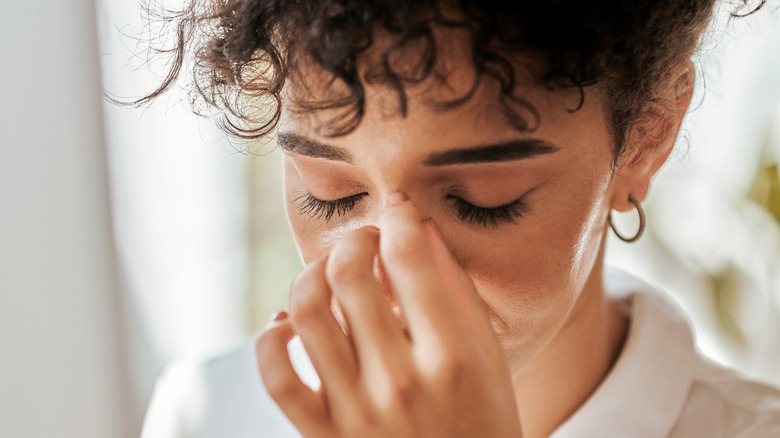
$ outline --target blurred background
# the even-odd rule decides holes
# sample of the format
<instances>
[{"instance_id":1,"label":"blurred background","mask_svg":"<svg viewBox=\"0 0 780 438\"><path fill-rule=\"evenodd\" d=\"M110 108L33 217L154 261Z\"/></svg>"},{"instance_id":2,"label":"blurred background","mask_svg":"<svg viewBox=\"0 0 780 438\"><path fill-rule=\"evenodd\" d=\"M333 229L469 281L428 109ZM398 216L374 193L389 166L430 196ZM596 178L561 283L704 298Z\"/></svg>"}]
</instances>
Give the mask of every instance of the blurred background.
<instances>
[{"instance_id":1,"label":"blurred background","mask_svg":"<svg viewBox=\"0 0 780 438\"><path fill-rule=\"evenodd\" d=\"M149 63L137 37L153 36L160 30L147 24L136 1L41 0L7 1L0 2L0 85L2 89L0 179L0 435L12 437L137 437L155 379L171 360L211 356L250 340L274 311L286 307L287 291L301 265L285 222L280 187L280 154L271 143L240 144L228 142L210 121L191 115L185 95L174 91L145 110L127 110L105 103L103 89L118 97L136 97L152 88L162 76L165 66ZM707 36L697 60L700 83L676 153L654 183L647 206L649 234L631 246L610 237L607 262L659 286L684 308L693 322L698 345L709 357L759 379L780 384L780 21L772 2L765 10L749 18L730 22L724 12ZM637 224L633 214L618 216L618 225L628 235Z\"/></svg>"}]
</instances>

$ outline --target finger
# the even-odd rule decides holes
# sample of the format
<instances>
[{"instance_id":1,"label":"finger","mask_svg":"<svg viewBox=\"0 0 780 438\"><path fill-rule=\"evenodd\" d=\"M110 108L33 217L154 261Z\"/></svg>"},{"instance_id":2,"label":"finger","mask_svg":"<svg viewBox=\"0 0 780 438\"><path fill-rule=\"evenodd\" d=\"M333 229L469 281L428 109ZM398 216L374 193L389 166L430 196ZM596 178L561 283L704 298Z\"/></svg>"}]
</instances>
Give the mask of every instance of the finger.
<instances>
[{"instance_id":1,"label":"finger","mask_svg":"<svg viewBox=\"0 0 780 438\"><path fill-rule=\"evenodd\" d=\"M327 262L326 275L330 288L340 304L350 330L361 369L398 363L409 350L409 344L394 319L388 299L374 273L374 260L379 251L379 231L375 228L365 227L348 234L333 248Z\"/></svg>"},{"instance_id":2,"label":"finger","mask_svg":"<svg viewBox=\"0 0 780 438\"><path fill-rule=\"evenodd\" d=\"M310 264L300 273L292 287L290 297L290 314L293 325L322 383L323 389L329 400L335 403L339 395L347 395L357 378L357 366L355 353L350 341L331 311L331 293L326 281L325 272L326 260L320 260Z\"/></svg>"},{"instance_id":3,"label":"finger","mask_svg":"<svg viewBox=\"0 0 780 438\"><path fill-rule=\"evenodd\" d=\"M289 318L281 321L272 322L258 337L255 347L258 366L263 383L268 393L286 416L304 436L321 436L328 428L329 422L324 398L306 385L296 373L290 360L287 345L294 335Z\"/></svg>"},{"instance_id":4,"label":"finger","mask_svg":"<svg viewBox=\"0 0 780 438\"><path fill-rule=\"evenodd\" d=\"M403 197L394 197L402 194L394 194L388 200L388 204L380 218L380 253L392 290L398 298L407 320L410 334L415 343L424 342L431 347L435 345L457 345L457 341L466 335L465 323L461 319L456 317L456 308L435 263L424 231L419 213L412 203Z\"/></svg>"},{"instance_id":5,"label":"finger","mask_svg":"<svg viewBox=\"0 0 780 438\"><path fill-rule=\"evenodd\" d=\"M470 277L457 262L448 248L436 224L431 220L423 221L423 229L432 252L433 259L441 274L447 289L451 294L459 313L463 316L480 345L484 347L488 355L495 361L505 362L503 350L497 337L487 312L487 306L478 294Z\"/></svg>"}]
</instances>

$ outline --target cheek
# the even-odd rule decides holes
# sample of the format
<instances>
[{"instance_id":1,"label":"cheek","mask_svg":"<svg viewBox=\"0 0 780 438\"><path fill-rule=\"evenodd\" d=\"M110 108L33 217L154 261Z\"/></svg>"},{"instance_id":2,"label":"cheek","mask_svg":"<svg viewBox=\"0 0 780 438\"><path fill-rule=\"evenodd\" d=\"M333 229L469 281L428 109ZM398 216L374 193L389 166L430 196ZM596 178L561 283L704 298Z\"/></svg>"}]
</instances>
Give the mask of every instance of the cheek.
<instances>
[{"instance_id":1,"label":"cheek","mask_svg":"<svg viewBox=\"0 0 780 438\"><path fill-rule=\"evenodd\" d=\"M288 219L295 242L297 246L304 264L306 265L327 255L332 245L328 239L324 239L322 234L318 227L312 226L311 222L304 217L298 214L294 205L290 205L289 200L287 209Z\"/></svg>"},{"instance_id":2,"label":"cheek","mask_svg":"<svg viewBox=\"0 0 780 438\"><path fill-rule=\"evenodd\" d=\"M552 330L563 321L584 289L601 252L603 236L604 200L607 183L590 181L586 188L573 189L572 185L548 192L545 197L533 206L534 213L519 221L518 226L493 238L465 237L453 243L459 259L474 280L482 297L499 323L497 328L516 333L520 331L538 336L547 328Z\"/></svg>"},{"instance_id":3,"label":"cheek","mask_svg":"<svg viewBox=\"0 0 780 438\"><path fill-rule=\"evenodd\" d=\"M352 231L365 225L358 221L354 221L334 226L323 226L318 224L305 216L298 214L292 206L288 206L288 218L294 239L301 255L304 264L310 263L326 256L337 242L345 235Z\"/></svg>"},{"instance_id":4,"label":"cheek","mask_svg":"<svg viewBox=\"0 0 780 438\"><path fill-rule=\"evenodd\" d=\"M328 252L330 247L327 242L323 237L321 230L307 217L299 212L299 205L297 199L301 194L303 186L294 167L287 158L285 160L283 177L284 183L284 191L285 209L292 234L304 264L306 264L324 257Z\"/></svg>"}]
</instances>

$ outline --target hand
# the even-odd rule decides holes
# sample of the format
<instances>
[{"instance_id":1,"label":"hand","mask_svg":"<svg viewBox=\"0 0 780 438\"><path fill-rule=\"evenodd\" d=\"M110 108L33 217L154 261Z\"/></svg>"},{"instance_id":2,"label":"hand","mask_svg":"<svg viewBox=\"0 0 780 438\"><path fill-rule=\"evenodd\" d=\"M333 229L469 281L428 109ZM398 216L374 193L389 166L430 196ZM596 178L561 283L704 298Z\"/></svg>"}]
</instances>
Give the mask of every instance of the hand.
<instances>
[{"instance_id":1,"label":"hand","mask_svg":"<svg viewBox=\"0 0 780 438\"><path fill-rule=\"evenodd\" d=\"M348 235L335 246L327 259L309 264L300 275L292 288L290 318L272 322L260 336L256 346L260 372L269 394L304 437L467 437L516 438L522 435L509 371L502 350L471 280L452 258L432 221L421 221L417 208L399 195L389 202L380 220L381 233L375 228L363 228ZM287 344L297 332L322 382L322 386L316 392L304 384L293 369L288 355ZM373 272L374 259L378 253L381 258L392 292L400 304L407 321L406 331L396 323L384 293ZM336 297L349 329L344 331L330 309L331 297Z\"/></svg>"}]
</instances>

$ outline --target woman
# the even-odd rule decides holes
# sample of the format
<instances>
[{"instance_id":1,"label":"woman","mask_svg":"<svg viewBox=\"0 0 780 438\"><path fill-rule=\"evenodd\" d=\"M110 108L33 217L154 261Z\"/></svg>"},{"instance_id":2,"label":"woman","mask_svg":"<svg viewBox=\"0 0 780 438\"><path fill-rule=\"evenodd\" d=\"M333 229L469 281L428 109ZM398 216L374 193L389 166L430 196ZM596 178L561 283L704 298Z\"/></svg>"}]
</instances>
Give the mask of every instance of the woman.
<instances>
[{"instance_id":1,"label":"woman","mask_svg":"<svg viewBox=\"0 0 780 438\"><path fill-rule=\"evenodd\" d=\"M172 85L185 59L195 53L197 96L225 111L224 128L251 139L274 135L285 154L285 191L289 223L306 266L292 286L289 312L277 313L257 341L254 354L235 353L191 369L172 369L160 383L147 418L144 436L465 437L780 436L780 392L746 381L697 357L686 324L646 288L605 274L603 258L611 211L637 210L642 220L636 233L614 230L624 241L638 240L645 226L642 204L653 176L670 155L693 92L695 73L691 58L712 15L714 1L566 2L508 6L496 1L284 1L234 0L191 4L179 20L179 44L171 73L159 89L137 104L153 99ZM272 110L258 116L261 104Z\"/></svg>"}]
</instances>

